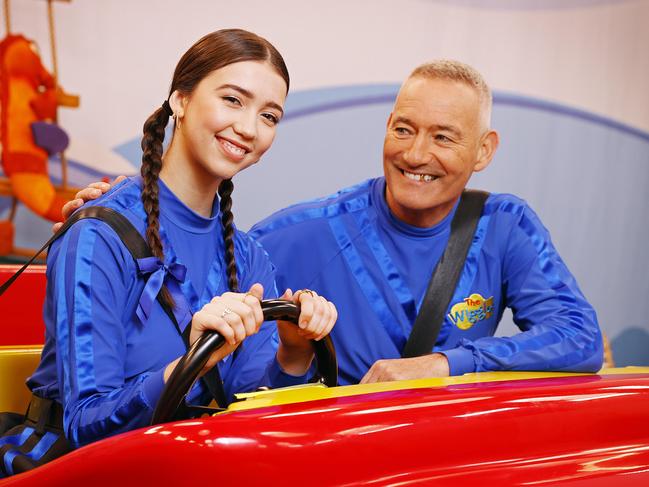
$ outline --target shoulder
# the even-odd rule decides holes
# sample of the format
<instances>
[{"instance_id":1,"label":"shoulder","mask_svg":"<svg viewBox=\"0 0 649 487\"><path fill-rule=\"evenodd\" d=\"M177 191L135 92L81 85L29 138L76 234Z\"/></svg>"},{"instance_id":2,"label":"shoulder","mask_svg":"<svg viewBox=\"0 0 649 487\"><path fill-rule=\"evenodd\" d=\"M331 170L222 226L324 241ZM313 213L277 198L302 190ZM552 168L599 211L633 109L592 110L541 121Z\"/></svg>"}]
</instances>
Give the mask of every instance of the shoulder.
<instances>
[{"instance_id":1,"label":"shoulder","mask_svg":"<svg viewBox=\"0 0 649 487\"><path fill-rule=\"evenodd\" d=\"M96 276L106 276L106 282L111 282L115 285L120 282L126 283L126 270L129 275L134 275L134 261L123 242L108 224L96 219L82 219L73 225L50 246L47 257L47 267L48 281L59 283L57 288L72 286L76 283L87 283Z\"/></svg>"},{"instance_id":2,"label":"shoulder","mask_svg":"<svg viewBox=\"0 0 649 487\"><path fill-rule=\"evenodd\" d=\"M488 217L495 224L499 223L518 226L527 224L535 227L544 228L537 214L531 207L528 202L521 198L512 194L502 193L491 193L485 202L485 206L483 212L483 217Z\"/></svg>"},{"instance_id":3,"label":"shoulder","mask_svg":"<svg viewBox=\"0 0 649 487\"><path fill-rule=\"evenodd\" d=\"M131 177L121 182L99 198L87 203L83 208L93 206L100 206L110 208L118 212L128 219L133 226L143 235L146 228L146 215L141 200L141 181L139 177ZM108 232L113 232L107 224L96 219L84 219L73 225L73 228L78 226L83 227L89 227L98 226L106 228Z\"/></svg>"},{"instance_id":4,"label":"shoulder","mask_svg":"<svg viewBox=\"0 0 649 487\"><path fill-rule=\"evenodd\" d=\"M520 251L525 248L530 252L541 252L551 241L550 233L537 214L525 200L515 195L502 193L492 193L487 199L483 213L486 235L486 241L500 248L503 252Z\"/></svg>"},{"instance_id":5,"label":"shoulder","mask_svg":"<svg viewBox=\"0 0 649 487\"><path fill-rule=\"evenodd\" d=\"M263 284L265 289L272 294L276 292L275 287L275 280L276 268L272 263L269 255L259 242L252 238L246 233L235 228L234 242L237 267L237 274L239 278L240 289L247 289L254 283L259 282Z\"/></svg>"},{"instance_id":6,"label":"shoulder","mask_svg":"<svg viewBox=\"0 0 649 487\"><path fill-rule=\"evenodd\" d=\"M256 239L252 237L251 233L242 231L235 227L234 240L236 252L245 258L247 256L267 255L267 254L263 247Z\"/></svg>"},{"instance_id":7,"label":"shoulder","mask_svg":"<svg viewBox=\"0 0 649 487\"><path fill-rule=\"evenodd\" d=\"M371 191L374 184L379 184L382 178L365 180L360 183L340 190L327 196L298 203L278 211L254 225L250 231L250 235L255 239L262 238L270 234L283 231L289 231L293 228L305 225L315 225L326 224L329 219L344 214L365 209L371 205Z\"/></svg>"},{"instance_id":8,"label":"shoulder","mask_svg":"<svg viewBox=\"0 0 649 487\"><path fill-rule=\"evenodd\" d=\"M91 253L101 259L110 258L111 255L121 260L129 254L120 238L110 226L105 222L95 218L84 218L75 223L52 245L53 250L61 246L66 247L66 252L73 252L77 254L87 254ZM141 188L136 178L130 178L117 185L97 200L88 203L83 207L100 206L110 208L125 216L138 232L143 236L146 225L146 217L140 201L140 194Z\"/></svg>"},{"instance_id":9,"label":"shoulder","mask_svg":"<svg viewBox=\"0 0 649 487\"><path fill-rule=\"evenodd\" d=\"M519 197L512 194L504 193L490 193L485 203L485 208L484 213L490 215L507 215L505 214L519 215L529 207L527 202Z\"/></svg>"},{"instance_id":10,"label":"shoulder","mask_svg":"<svg viewBox=\"0 0 649 487\"><path fill-rule=\"evenodd\" d=\"M234 242L235 244L235 252L239 261L245 263L246 267L250 268L264 263L264 265L271 265L269 255L262 245L254 238L248 233L235 228Z\"/></svg>"},{"instance_id":11,"label":"shoulder","mask_svg":"<svg viewBox=\"0 0 649 487\"><path fill-rule=\"evenodd\" d=\"M86 204L86 206L102 206L111 208L125 215L131 220L146 220L146 214L142 205L141 198L142 185L140 177L132 177L126 179L113 187L108 192L97 199Z\"/></svg>"}]
</instances>

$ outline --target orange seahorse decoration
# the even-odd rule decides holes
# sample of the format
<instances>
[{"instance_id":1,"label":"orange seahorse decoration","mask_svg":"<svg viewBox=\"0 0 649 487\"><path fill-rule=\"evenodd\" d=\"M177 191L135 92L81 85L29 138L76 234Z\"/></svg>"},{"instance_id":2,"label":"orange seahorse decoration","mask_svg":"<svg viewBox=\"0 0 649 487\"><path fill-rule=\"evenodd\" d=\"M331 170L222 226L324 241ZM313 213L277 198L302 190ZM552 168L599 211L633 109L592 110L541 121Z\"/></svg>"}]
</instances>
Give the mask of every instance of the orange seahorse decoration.
<instances>
[{"instance_id":1,"label":"orange seahorse decoration","mask_svg":"<svg viewBox=\"0 0 649 487\"><path fill-rule=\"evenodd\" d=\"M37 144L35 139L36 125L55 120L57 106L62 105L75 106L75 97L67 97L69 103L62 102L66 97L56 85L55 79L44 67L33 43L21 35L8 35L0 44L0 99L2 110L0 125L0 140L2 144L2 167L10 182L13 195L33 212L52 221L62 221L61 209L65 201L55 190L47 172L48 151ZM65 138L64 147L67 146L67 136L59 129Z\"/></svg>"}]
</instances>

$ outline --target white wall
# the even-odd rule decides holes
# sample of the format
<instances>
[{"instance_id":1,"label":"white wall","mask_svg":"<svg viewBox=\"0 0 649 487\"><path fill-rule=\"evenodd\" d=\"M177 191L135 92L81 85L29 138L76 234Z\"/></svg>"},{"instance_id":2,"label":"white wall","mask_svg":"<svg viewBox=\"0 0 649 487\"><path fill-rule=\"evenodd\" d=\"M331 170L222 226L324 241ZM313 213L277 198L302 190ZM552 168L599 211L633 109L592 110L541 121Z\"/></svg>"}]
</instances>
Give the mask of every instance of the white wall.
<instances>
[{"instance_id":1,"label":"white wall","mask_svg":"<svg viewBox=\"0 0 649 487\"><path fill-rule=\"evenodd\" d=\"M284 54L293 79L287 110L289 116L307 108L312 114L287 118L265 162L238 177L235 198L237 220L244 229L270 211L300 199L317 196L363 178L380 174L382 131L397 85L417 64L437 57L456 58L473 65L483 73L496 93L494 125L502 134L502 145L492 166L472 183L490 190L513 192L529 200L553 234L555 243L597 310L619 356L637 356L649 364L649 322L638 303L649 297L649 257L645 249L648 237L649 131L649 0L332 0L325 2L290 0L215 1L199 0L80 0L55 5L60 82L68 91L82 95L80 110L61 110L61 122L72 138L96 148L96 156L78 162L100 168L101 149L115 150L137 166L137 146L143 120L165 99L174 64L183 52L204 33L226 27L243 27L267 37ZM51 65L45 1L38 0L11 1L13 30L39 42L46 65ZM25 245L43 240L50 226L22 211L23 227L17 230ZM72 179L81 185L100 174L80 168ZM106 175L124 171L124 166L102 167Z\"/></svg>"}]
</instances>

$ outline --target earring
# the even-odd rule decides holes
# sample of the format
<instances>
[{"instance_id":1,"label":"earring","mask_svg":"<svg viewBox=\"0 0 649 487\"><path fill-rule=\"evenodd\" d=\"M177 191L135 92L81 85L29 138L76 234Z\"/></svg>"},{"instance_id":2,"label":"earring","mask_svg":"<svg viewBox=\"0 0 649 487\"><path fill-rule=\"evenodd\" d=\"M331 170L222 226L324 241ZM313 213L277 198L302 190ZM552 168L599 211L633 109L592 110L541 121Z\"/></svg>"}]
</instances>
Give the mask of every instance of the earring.
<instances>
[{"instance_id":1,"label":"earring","mask_svg":"<svg viewBox=\"0 0 649 487\"><path fill-rule=\"evenodd\" d=\"M177 128L180 129L182 124L182 119L178 114L174 114L174 121L176 125Z\"/></svg>"}]
</instances>

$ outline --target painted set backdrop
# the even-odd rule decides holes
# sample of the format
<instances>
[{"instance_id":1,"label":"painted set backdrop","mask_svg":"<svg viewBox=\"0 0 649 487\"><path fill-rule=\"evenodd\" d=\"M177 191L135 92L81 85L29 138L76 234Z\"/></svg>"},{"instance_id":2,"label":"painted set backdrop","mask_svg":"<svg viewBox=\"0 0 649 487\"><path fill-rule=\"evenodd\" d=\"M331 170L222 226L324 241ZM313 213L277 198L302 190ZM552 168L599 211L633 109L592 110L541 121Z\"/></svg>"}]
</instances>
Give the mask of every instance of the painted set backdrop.
<instances>
[{"instance_id":1,"label":"painted set backdrop","mask_svg":"<svg viewBox=\"0 0 649 487\"><path fill-rule=\"evenodd\" d=\"M207 32L226 27L243 27L267 37L284 54L292 76L291 92L275 145L260 164L235 178L235 217L240 228L246 229L269 213L293 202L330 193L341 187L381 174L381 149L386 120L400 82L417 64L435 58L455 58L473 65L483 73L494 90L493 126L501 133L501 145L490 168L473 178L469 185L497 192L513 192L531 203L553 235L553 241L595 307L619 365L649 363L649 250L649 50L649 0L331 0L324 2L297 0L165 0L75 0L55 5L59 82L67 91L81 95L81 108L60 112L60 122L71 137L69 182L80 186L104 176L136 172L140 164L139 137L143 120L165 99L175 62L194 41ZM13 30L38 42L45 64L51 67L46 5L43 0L11 0ZM48 237L51 225L20 207L16 221L16 245L33 248ZM498 333L509 334L517 331L507 316ZM49 166L54 181L60 174L56 159ZM0 211L7 212L7 202L1 202Z\"/></svg>"}]
</instances>

